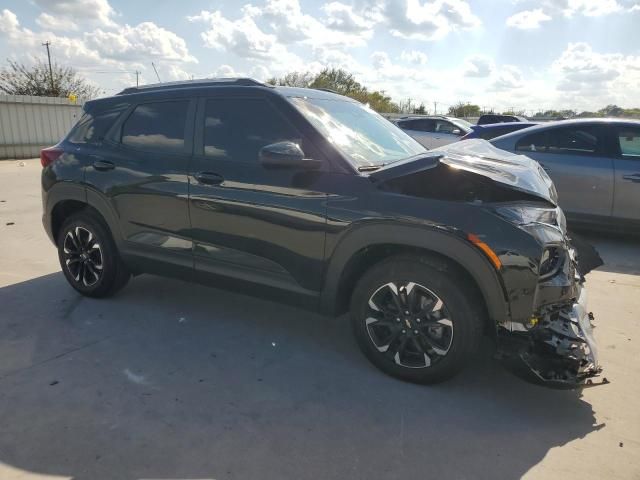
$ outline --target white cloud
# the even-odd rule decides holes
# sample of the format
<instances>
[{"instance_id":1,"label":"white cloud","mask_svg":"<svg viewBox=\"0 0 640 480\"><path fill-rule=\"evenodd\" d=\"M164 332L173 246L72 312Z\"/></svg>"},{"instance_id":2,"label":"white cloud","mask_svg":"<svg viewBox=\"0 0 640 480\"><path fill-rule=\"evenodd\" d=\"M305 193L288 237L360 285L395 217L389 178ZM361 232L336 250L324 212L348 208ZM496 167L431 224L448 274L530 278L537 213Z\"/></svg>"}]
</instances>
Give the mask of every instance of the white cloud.
<instances>
[{"instance_id":1,"label":"white cloud","mask_svg":"<svg viewBox=\"0 0 640 480\"><path fill-rule=\"evenodd\" d=\"M518 67L511 65L504 65L497 69L496 68L495 78L492 84L492 90L508 90L520 88L524 86L524 81L522 72Z\"/></svg>"},{"instance_id":2,"label":"white cloud","mask_svg":"<svg viewBox=\"0 0 640 480\"><path fill-rule=\"evenodd\" d=\"M477 55L469 58L465 60L463 74L467 77L482 78L489 77L492 72L494 68L492 60L486 57Z\"/></svg>"},{"instance_id":3,"label":"white cloud","mask_svg":"<svg viewBox=\"0 0 640 480\"><path fill-rule=\"evenodd\" d=\"M112 30L105 31L100 29L85 34L85 39L88 46L94 49L104 57L119 60L126 60L149 61L149 59L161 59L167 61L193 63L198 61L189 53L185 40L174 33L156 25L151 22L144 22L134 26L124 25Z\"/></svg>"},{"instance_id":4,"label":"white cloud","mask_svg":"<svg viewBox=\"0 0 640 480\"><path fill-rule=\"evenodd\" d=\"M426 54L422 52L414 50L407 51L403 50L401 53L400 58L405 62L418 65L423 65L427 64L428 58Z\"/></svg>"},{"instance_id":5,"label":"white cloud","mask_svg":"<svg viewBox=\"0 0 640 480\"><path fill-rule=\"evenodd\" d=\"M581 14L587 16L599 16L621 11L622 9L621 5L615 0L561 0L557 2L558 6L563 5L564 14L569 17L573 16L575 14Z\"/></svg>"},{"instance_id":6,"label":"white cloud","mask_svg":"<svg viewBox=\"0 0 640 480\"><path fill-rule=\"evenodd\" d=\"M50 12L54 14L60 19L66 21L71 21L75 24L79 23L92 22L106 26L115 26L112 18L116 13L107 0L34 0L32 1L46 12Z\"/></svg>"},{"instance_id":7,"label":"white cloud","mask_svg":"<svg viewBox=\"0 0 640 480\"><path fill-rule=\"evenodd\" d=\"M434 40L442 38L452 31L463 29L471 29L481 25L480 19L473 13L469 4L464 0L436 0L424 2L420 0L387 0L380 8L392 35L407 38L421 40Z\"/></svg>"},{"instance_id":8,"label":"white cloud","mask_svg":"<svg viewBox=\"0 0 640 480\"><path fill-rule=\"evenodd\" d=\"M325 13L327 17L325 23L329 28L350 33L360 33L369 31L375 24L376 20L366 17L355 12L352 6L340 2L334 1L322 6L322 9Z\"/></svg>"},{"instance_id":9,"label":"white cloud","mask_svg":"<svg viewBox=\"0 0 640 480\"><path fill-rule=\"evenodd\" d=\"M78 27L75 22L67 17L62 16L60 17L48 14L43 12L36 19L36 23L41 27L45 29L51 30L55 30L72 31L78 30Z\"/></svg>"},{"instance_id":10,"label":"white cloud","mask_svg":"<svg viewBox=\"0 0 640 480\"><path fill-rule=\"evenodd\" d=\"M512 27L520 29L534 29L539 28L542 22L551 20L550 16L543 12L544 11L540 8L533 10L528 10L522 11L513 15L506 20L506 25Z\"/></svg>"}]
</instances>

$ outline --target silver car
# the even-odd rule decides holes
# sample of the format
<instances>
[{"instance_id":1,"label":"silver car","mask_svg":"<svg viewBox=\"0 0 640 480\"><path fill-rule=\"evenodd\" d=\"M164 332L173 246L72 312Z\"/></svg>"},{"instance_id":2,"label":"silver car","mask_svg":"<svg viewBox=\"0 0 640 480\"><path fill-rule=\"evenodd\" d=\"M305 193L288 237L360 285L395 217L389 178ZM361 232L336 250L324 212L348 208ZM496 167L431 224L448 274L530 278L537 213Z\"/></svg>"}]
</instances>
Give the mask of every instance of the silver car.
<instances>
[{"instance_id":1,"label":"silver car","mask_svg":"<svg viewBox=\"0 0 640 480\"><path fill-rule=\"evenodd\" d=\"M580 119L552 122L528 128L492 139L491 143L500 149L525 155L539 162L552 179L558 192L559 203L571 223L583 226L640 230L640 121L621 119Z\"/></svg>"},{"instance_id":2,"label":"silver car","mask_svg":"<svg viewBox=\"0 0 640 480\"><path fill-rule=\"evenodd\" d=\"M461 119L451 117L439 116L409 116L393 120L396 125L428 149L432 149L456 142L463 136L471 132L471 124Z\"/></svg>"}]
</instances>

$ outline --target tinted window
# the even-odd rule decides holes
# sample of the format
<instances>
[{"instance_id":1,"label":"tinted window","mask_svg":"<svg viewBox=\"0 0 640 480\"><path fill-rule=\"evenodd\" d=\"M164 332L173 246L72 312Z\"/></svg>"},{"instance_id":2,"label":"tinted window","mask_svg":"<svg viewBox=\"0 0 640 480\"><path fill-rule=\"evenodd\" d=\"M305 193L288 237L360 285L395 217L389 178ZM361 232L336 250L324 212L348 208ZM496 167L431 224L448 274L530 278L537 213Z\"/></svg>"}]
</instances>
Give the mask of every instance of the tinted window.
<instances>
[{"instance_id":1,"label":"tinted window","mask_svg":"<svg viewBox=\"0 0 640 480\"><path fill-rule=\"evenodd\" d=\"M143 104L138 106L124 123L122 130L122 143L129 146L148 151L167 153L176 153L184 151L185 137L185 128L189 101L184 100Z\"/></svg>"},{"instance_id":2,"label":"tinted window","mask_svg":"<svg viewBox=\"0 0 640 480\"><path fill-rule=\"evenodd\" d=\"M547 153L574 154L594 153L598 150L599 140L599 136L595 127L574 127L570 128L553 129L548 132L548 140Z\"/></svg>"},{"instance_id":3,"label":"tinted window","mask_svg":"<svg viewBox=\"0 0 640 480\"><path fill-rule=\"evenodd\" d=\"M636 157L640 159L640 127L621 127L618 131L618 139L622 155L626 157Z\"/></svg>"},{"instance_id":4,"label":"tinted window","mask_svg":"<svg viewBox=\"0 0 640 480\"><path fill-rule=\"evenodd\" d=\"M452 134L455 129L461 130L460 129L456 127L456 126L449 122L440 120L435 121L435 132L439 133Z\"/></svg>"},{"instance_id":5,"label":"tinted window","mask_svg":"<svg viewBox=\"0 0 640 480\"><path fill-rule=\"evenodd\" d=\"M243 162L257 162L260 149L265 146L276 142L289 141L300 144L302 140L300 135L267 101L258 99L241 99L221 98L207 100L205 109L204 128L204 151L205 155L227 160L231 160ZM305 146L301 145L304 151Z\"/></svg>"},{"instance_id":6,"label":"tinted window","mask_svg":"<svg viewBox=\"0 0 640 480\"><path fill-rule=\"evenodd\" d=\"M516 144L516 150L520 151L529 152L546 151L547 142L546 137L547 137L546 132L540 132L536 133L522 137Z\"/></svg>"},{"instance_id":7,"label":"tinted window","mask_svg":"<svg viewBox=\"0 0 640 480\"><path fill-rule=\"evenodd\" d=\"M120 105L113 108L96 112L89 112L84 114L69 136L69 141L76 143L85 143L92 144L99 143L104 137L117 118L127 107L127 105Z\"/></svg>"},{"instance_id":8,"label":"tinted window","mask_svg":"<svg viewBox=\"0 0 640 480\"><path fill-rule=\"evenodd\" d=\"M534 152L532 151L560 154L591 154L596 153L600 150L600 146L602 142L600 129L595 126L574 126L576 127L555 128L551 129L524 137L516 145L516 150Z\"/></svg>"},{"instance_id":9,"label":"tinted window","mask_svg":"<svg viewBox=\"0 0 640 480\"><path fill-rule=\"evenodd\" d=\"M399 123L399 126L404 129L426 132L435 132L435 122L430 119L413 119L411 120L406 120Z\"/></svg>"}]
</instances>

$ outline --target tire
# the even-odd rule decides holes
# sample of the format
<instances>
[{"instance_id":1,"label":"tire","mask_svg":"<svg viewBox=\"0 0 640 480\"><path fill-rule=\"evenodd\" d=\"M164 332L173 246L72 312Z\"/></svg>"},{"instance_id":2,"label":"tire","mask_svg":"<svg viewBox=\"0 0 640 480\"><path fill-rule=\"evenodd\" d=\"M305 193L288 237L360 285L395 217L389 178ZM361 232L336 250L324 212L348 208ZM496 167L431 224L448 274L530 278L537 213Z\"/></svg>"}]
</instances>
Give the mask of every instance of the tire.
<instances>
[{"instance_id":1,"label":"tire","mask_svg":"<svg viewBox=\"0 0 640 480\"><path fill-rule=\"evenodd\" d=\"M388 258L370 268L358 281L351 299L350 311L352 327L357 341L364 354L374 365L387 374L406 381L424 384L438 383L454 376L470 361L477 350L482 334L481 300L469 283L468 279L449 263L427 257L401 255Z\"/></svg>"},{"instance_id":2,"label":"tire","mask_svg":"<svg viewBox=\"0 0 640 480\"><path fill-rule=\"evenodd\" d=\"M65 220L58 234L57 242L59 259L62 270L69 284L80 293L85 296L99 298L111 296L125 286L130 278L130 274L121 259L110 231L101 218L89 210L83 210L71 216Z\"/></svg>"}]
</instances>

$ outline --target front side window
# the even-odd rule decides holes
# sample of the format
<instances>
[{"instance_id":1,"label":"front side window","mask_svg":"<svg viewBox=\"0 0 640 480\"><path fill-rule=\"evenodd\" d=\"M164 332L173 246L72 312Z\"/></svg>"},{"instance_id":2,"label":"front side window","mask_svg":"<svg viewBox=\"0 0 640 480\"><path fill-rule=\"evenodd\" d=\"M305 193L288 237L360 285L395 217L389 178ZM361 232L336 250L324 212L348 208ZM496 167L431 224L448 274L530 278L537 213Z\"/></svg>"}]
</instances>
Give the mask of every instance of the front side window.
<instances>
[{"instance_id":1,"label":"front side window","mask_svg":"<svg viewBox=\"0 0 640 480\"><path fill-rule=\"evenodd\" d=\"M394 162L426 152L425 148L399 128L369 108L359 103L346 100L303 97L292 97L288 100L300 111L303 116L356 167L365 166L378 166Z\"/></svg>"},{"instance_id":2,"label":"front side window","mask_svg":"<svg viewBox=\"0 0 640 480\"><path fill-rule=\"evenodd\" d=\"M144 151L166 153L184 153L185 141L185 130L189 101L185 100L179 101L172 101L142 104L137 106L124 123L122 129L122 144Z\"/></svg>"},{"instance_id":3,"label":"front side window","mask_svg":"<svg viewBox=\"0 0 640 480\"><path fill-rule=\"evenodd\" d=\"M269 144L285 141L290 141L298 144L303 148L301 136L271 105L268 101L260 99L217 98L206 100L204 122L204 155L220 159L251 163L257 163L260 149Z\"/></svg>"},{"instance_id":4,"label":"front side window","mask_svg":"<svg viewBox=\"0 0 640 480\"><path fill-rule=\"evenodd\" d=\"M97 144L101 142L119 115L129 106L125 104L121 104L104 110L92 112L86 112L80 120L69 136L69 141L78 144Z\"/></svg>"},{"instance_id":5,"label":"front side window","mask_svg":"<svg viewBox=\"0 0 640 480\"><path fill-rule=\"evenodd\" d=\"M640 127L625 127L618 128L618 132L617 136L621 153L623 157L636 158L640 159Z\"/></svg>"},{"instance_id":6,"label":"front side window","mask_svg":"<svg viewBox=\"0 0 640 480\"><path fill-rule=\"evenodd\" d=\"M453 134L454 130L461 130L455 126L451 123L446 121L441 120L437 120L436 122L436 126L435 130L437 133L452 134Z\"/></svg>"}]
</instances>

